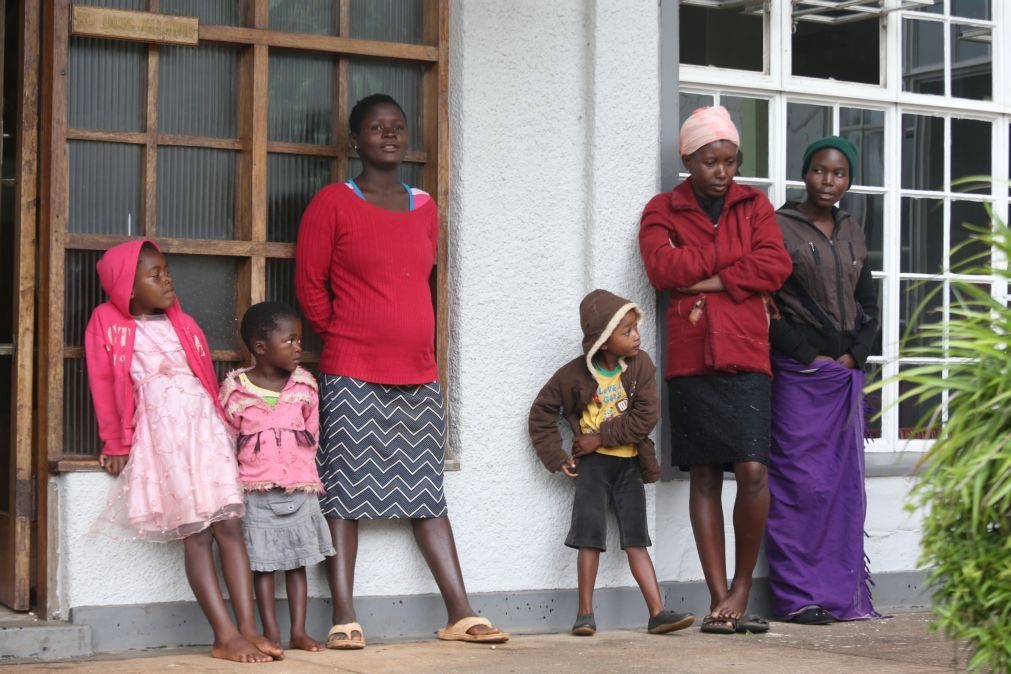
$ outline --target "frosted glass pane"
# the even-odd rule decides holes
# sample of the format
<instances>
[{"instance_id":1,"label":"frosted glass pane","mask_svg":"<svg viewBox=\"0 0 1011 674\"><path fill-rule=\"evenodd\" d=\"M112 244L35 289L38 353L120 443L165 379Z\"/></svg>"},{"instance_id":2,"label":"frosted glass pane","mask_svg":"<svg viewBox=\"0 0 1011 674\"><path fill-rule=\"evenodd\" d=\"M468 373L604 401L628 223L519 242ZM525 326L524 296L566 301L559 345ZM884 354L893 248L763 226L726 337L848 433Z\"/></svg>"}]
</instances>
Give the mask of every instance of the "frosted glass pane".
<instances>
[{"instance_id":1,"label":"frosted glass pane","mask_svg":"<svg viewBox=\"0 0 1011 674\"><path fill-rule=\"evenodd\" d=\"M355 38L407 43L421 43L423 39L423 3L419 0L350 0L350 36Z\"/></svg>"},{"instance_id":2,"label":"frosted glass pane","mask_svg":"<svg viewBox=\"0 0 1011 674\"><path fill-rule=\"evenodd\" d=\"M141 201L141 184L142 146L84 141L70 141L68 145L70 206L68 231L83 233L135 236L143 233Z\"/></svg>"},{"instance_id":3,"label":"frosted glass pane","mask_svg":"<svg viewBox=\"0 0 1011 674\"><path fill-rule=\"evenodd\" d=\"M184 310L194 318L205 333L212 349L238 349L240 344L238 337L238 320L236 316L236 288L237 266L235 258L198 255L183 255L173 254L167 256L177 296Z\"/></svg>"},{"instance_id":4,"label":"frosted glass pane","mask_svg":"<svg viewBox=\"0 0 1011 674\"><path fill-rule=\"evenodd\" d=\"M334 160L323 157L312 157L284 154L268 154L268 240L280 242L294 243L297 236L297 230L302 214L312 197L324 186L331 181Z\"/></svg>"},{"instance_id":5,"label":"frosted glass pane","mask_svg":"<svg viewBox=\"0 0 1011 674\"><path fill-rule=\"evenodd\" d=\"M64 341L67 346L83 346L85 329L93 309L107 299L99 280L96 269L96 264L105 251L67 250L65 259L64 332Z\"/></svg>"},{"instance_id":6,"label":"frosted glass pane","mask_svg":"<svg viewBox=\"0 0 1011 674\"><path fill-rule=\"evenodd\" d=\"M77 0L74 4L97 6L116 9L120 9L140 11L146 11L148 8L148 0Z\"/></svg>"},{"instance_id":7,"label":"frosted glass pane","mask_svg":"<svg viewBox=\"0 0 1011 674\"><path fill-rule=\"evenodd\" d=\"M247 15L249 0L160 0L159 13L198 17L201 24L240 26L243 25L243 17Z\"/></svg>"},{"instance_id":8,"label":"frosted glass pane","mask_svg":"<svg viewBox=\"0 0 1011 674\"><path fill-rule=\"evenodd\" d=\"M266 264L266 300L279 302L300 310L297 303L294 290L294 271L295 267L293 259L267 259ZM313 332L308 322L303 319L303 350L318 354L322 351L322 340Z\"/></svg>"},{"instance_id":9,"label":"frosted glass pane","mask_svg":"<svg viewBox=\"0 0 1011 674\"><path fill-rule=\"evenodd\" d=\"M211 239L233 239L235 235L235 205L236 167L239 153L234 151L185 147L159 147L158 152L158 211L157 231L160 236Z\"/></svg>"},{"instance_id":10,"label":"frosted glass pane","mask_svg":"<svg viewBox=\"0 0 1011 674\"><path fill-rule=\"evenodd\" d=\"M422 149L421 136L421 84L424 67L419 64L374 60L357 59L349 61L349 89L348 111L358 101L372 94L383 93L392 96L404 110L410 136L411 149Z\"/></svg>"},{"instance_id":11,"label":"frosted glass pane","mask_svg":"<svg viewBox=\"0 0 1011 674\"><path fill-rule=\"evenodd\" d=\"M338 35L339 0L270 0L269 15L269 26L271 31L276 31L331 35Z\"/></svg>"},{"instance_id":12,"label":"frosted glass pane","mask_svg":"<svg viewBox=\"0 0 1011 674\"><path fill-rule=\"evenodd\" d=\"M145 127L147 48L143 43L72 37L70 41L68 63L69 106L67 123L73 128L125 131L142 131Z\"/></svg>"},{"instance_id":13,"label":"frosted glass pane","mask_svg":"<svg viewBox=\"0 0 1011 674\"><path fill-rule=\"evenodd\" d=\"M237 116L239 51L229 46L205 45L197 49L190 47L161 47L159 63L159 130L166 133L234 138L238 136Z\"/></svg>"},{"instance_id":14,"label":"frosted glass pane","mask_svg":"<svg viewBox=\"0 0 1011 674\"><path fill-rule=\"evenodd\" d=\"M98 436L97 422L87 381L86 367L84 359L64 359L63 421L64 427L64 454L98 455L101 451L102 444Z\"/></svg>"},{"instance_id":15,"label":"frosted glass pane","mask_svg":"<svg viewBox=\"0 0 1011 674\"><path fill-rule=\"evenodd\" d=\"M268 119L270 140L313 144L332 145L336 141L333 126L334 86L336 75L336 59L329 55L290 51L271 50L269 62L269 110Z\"/></svg>"}]
</instances>

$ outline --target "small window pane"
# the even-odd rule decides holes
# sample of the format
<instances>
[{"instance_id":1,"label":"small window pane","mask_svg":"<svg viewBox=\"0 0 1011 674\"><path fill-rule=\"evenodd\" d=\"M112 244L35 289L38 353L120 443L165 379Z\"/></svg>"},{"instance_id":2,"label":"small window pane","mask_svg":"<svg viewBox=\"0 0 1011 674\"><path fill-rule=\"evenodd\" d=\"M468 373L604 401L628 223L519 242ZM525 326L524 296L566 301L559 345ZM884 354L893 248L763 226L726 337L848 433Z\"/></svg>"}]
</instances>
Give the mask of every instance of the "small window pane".
<instances>
[{"instance_id":1,"label":"small window pane","mask_svg":"<svg viewBox=\"0 0 1011 674\"><path fill-rule=\"evenodd\" d=\"M236 315L236 262L234 258L197 255L184 255L172 254L167 257L177 295L183 309L194 318L205 334L212 349L235 349L239 347L238 332L238 319Z\"/></svg>"},{"instance_id":2,"label":"small window pane","mask_svg":"<svg viewBox=\"0 0 1011 674\"><path fill-rule=\"evenodd\" d=\"M197 48L161 46L159 64L159 130L165 133L233 138L238 136L237 120L239 51L228 46L207 45Z\"/></svg>"},{"instance_id":3,"label":"small window pane","mask_svg":"<svg viewBox=\"0 0 1011 674\"><path fill-rule=\"evenodd\" d=\"M936 340L932 337L925 337L922 332L922 326L940 324L943 319L943 281L900 280L900 336L902 340L899 353L908 355L908 348L932 346Z\"/></svg>"},{"instance_id":4,"label":"small window pane","mask_svg":"<svg viewBox=\"0 0 1011 674\"><path fill-rule=\"evenodd\" d=\"M880 278L874 278L873 281L876 294L879 312L878 316L879 326L874 338L874 342L871 349L870 356L883 356L883 332L881 328L884 319L882 308L883 305L884 279Z\"/></svg>"},{"instance_id":5,"label":"small window pane","mask_svg":"<svg viewBox=\"0 0 1011 674\"><path fill-rule=\"evenodd\" d=\"M68 123L71 128L123 131L143 131L146 125L146 96L147 46L140 43L89 38L70 37L68 62L69 98Z\"/></svg>"},{"instance_id":6,"label":"small window pane","mask_svg":"<svg viewBox=\"0 0 1011 674\"><path fill-rule=\"evenodd\" d=\"M992 18L991 11L991 0L951 0L950 14L955 16L985 20L989 20Z\"/></svg>"},{"instance_id":7,"label":"small window pane","mask_svg":"<svg viewBox=\"0 0 1011 674\"><path fill-rule=\"evenodd\" d=\"M901 260L900 271L910 273L940 273L944 256L943 201L927 199L903 198L901 208L902 215L901 226Z\"/></svg>"},{"instance_id":8,"label":"small window pane","mask_svg":"<svg viewBox=\"0 0 1011 674\"><path fill-rule=\"evenodd\" d=\"M135 236L143 234L141 199L141 172L143 146L135 145L81 141L68 141L70 197L68 232Z\"/></svg>"},{"instance_id":9,"label":"small window pane","mask_svg":"<svg viewBox=\"0 0 1011 674\"><path fill-rule=\"evenodd\" d=\"M98 435L97 423L89 388L85 361L81 359L64 359L64 383L63 400L64 454L98 455L101 451L102 443Z\"/></svg>"},{"instance_id":10,"label":"small window pane","mask_svg":"<svg viewBox=\"0 0 1011 674\"><path fill-rule=\"evenodd\" d=\"M944 186L944 118L910 114L905 114L902 118L902 189L942 190Z\"/></svg>"},{"instance_id":11,"label":"small window pane","mask_svg":"<svg viewBox=\"0 0 1011 674\"><path fill-rule=\"evenodd\" d=\"M406 43L423 43L423 4L421 0L350 0L350 36L354 38Z\"/></svg>"},{"instance_id":12,"label":"small window pane","mask_svg":"<svg viewBox=\"0 0 1011 674\"><path fill-rule=\"evenodd\" d=\"M874 15L866 19L837 24L806 21L801 20L794 23L792 59L792 75L880 85L880 47L881 31L879 19ZM854 45L861 45L855 50Z\"/></svg>"},{"instance_id":13,"label":"small window pane","mask_svg":"<svg viewBox=\"0 0 1011 674\"><path fill-rule=\"evenodd\" d=\"M864 398L865 432L865 438L882 438L881 426L882 420L880 416L882 408L882 393L880 389L865 394ZM866 369L866 377L865 382L867 386L879 383L881 379L881 366L877 364L869 364Z\"/></svg>"},{"instance_id":14,"label":"small window pane","mask_svg":"<svg viewBox=\"0 0 1011 674\"><path fill-rule=\"evenodd\" d=\"M238 26L243 25L243 17L247 15L251 0L160 0L158 12L167 14L197 17L201 24Z\"/></svg>"},{"instance_id":15,"label":"small window pane","mask_svg":"<svg viewBox=\"0 0 1011 674\"><path fill-rule=\"evenodd\" d=\"M993 92L992 75L993 68L992 59L992 29L958 24L951 24L951 96L979 100L991 100Z\"/></svg>"},{"instance_id":16,"label":"small window pane","mask_svg":"<svg viewBox=\"0 0 1011 674\"><path fill-rule=\"evenodd\" d=\"M434 192L434 187L426 185L424 178L424 165L410 162L404 162L400 168L400 180L410 186L415 187L430 192ZM361 162L356 159L349 159L347 167L347 176L353 178L358 177L361 173L362 169Z\"/></svg>"},{"instance_id":17,"label":"small window pane","mask_svg":"<svg viewBox=\"0 0 1011 674\"><path fill-rule=\"evenodd\" d=\"M372 94L383 93L390 95L397 101L404 111L408 127L411 149L422 149L421 107L421 84L424 67L418 64L373 60L356 59L350 61L349 70L350 83L348 97L349 110L358 101Z\"/></svg>"},{"instance_id":18,"label":"small window pane","mask_svg":"<svg viewBox=\"0 0 1011 674\"><path fill-rule=\"evenodd\" d=\"M105 251L67 250L65 258L64 299L64 341L67 346L83 346L85 330L93 309L106 299L96 269L96 264Z\"/></svg>"},{"instance_id":19,"label":"small window pane","mask_svg":"<svg viewBox=\"0 0 1011 674\"><path fill-rule=\"evenodd\" d=\"M868 248L868 261L873 271L883 271L883 263L884 194L861 194L850 191L845 194L840 203L841 208L851 214L863 227Z\"/></svg>"},{"instance_id":20,"label":"small window pane","mask_svg":"<svg viewBox=\"0 0 1011 674\"><path fill-rule=\"evenodd\" d=\"M929 415L933 414L941 402L941 397L938 395L921 402L918 398L910 398L900 403L899 408L899 439L929 439L936 438L940 430L940 415L937 419L929 420ZM914 386L911 382L900 381L899 388L900 395ZM915 367L915 365L900 366L900 374Z\"/></svg>"},{"instance_id":21,"label":"small window pane","mask_svg":"<svg viewBox=\"0 0 1011 674\"><path fill-rule=\"evenodd\" d=\"M680 63L764 72L764 16L746 13L738 9L721 9L693 6L682 3L680 7L679 22Z\"/></svg>"},{"instance_id":22,"label":"small window pane","mask_svg":"<svg viewBox=\"0 0 1011 674\"><path fill-rule=\"evenodd\" d=\"M787 114L787 179L802 180L803 154L807 146L814 141L832 134L832 111L830 107L796 103L789 103Z\"/></svg>"},{"instance_id":23,"label":"small window pane","mask_svg":"<svg viewBox=\"0 0 1011 674\"><path fill-rule=\"evenodd\" d=\"M713 105L714 99L712 95L691 93L681 93L679 96L679 124L683 124L692 113L697 109L703 107L708 107Z\"/></svg>"},{"instance_id":24,"label":"small window pane","mask_svg":"<svg viewBox=\"0 0 1011 674\"><path fill-rule=\"evenodd\" d=\"M336 69L336 59L330 55L302 52L271 50L269 62L269 102L268 119L270 140L323 145L333 145L336 141L334 130L334 85Z\"/></svg>"},{"instance_id":25,"label":"small window pane","mask_svg":"<svg viewBox=\"0 0 1011 674\"><path fill-rule=\"evenodd\" d=\"M140 11L147 11L149 0L77 0L75 4L105 7L107 8Z\"/></svg>"},{"instance_id":26,"label":"small window pane","mask_svg":"<svg viewBox=\"0 0 1011 674\"><path fill-rule=\"evenodd\" d=\"M271 0L269 10L269 25L271 30L276 31L330 35L338 35L339 3L332 0Z\"/></svg>"},{"instance_id":27,"label":"small window pane","mask_svg":"<svg viewBox=\"0 0 1011 674\"><path fill-rule=\"evenodd\" d=\"M299 222L306 207L315 194L332 180L333 159L323 157L312 157L284 154L269 154L267 175L268 185L268 240L280 242L295 243Z\"/></svg>"},{"instance_id":28,"label":"small window pane","mask_svg":"<svg viewBox=\"0 0 1011 674\"><path fill-rule=\"evenodd\" d=\"M803 187L788 187L786 191L786 202L793 202L802 203L806 198L806 189Z\"/></svg>"},{"instance_id":29,"label":"small window pane","mask_svg":"<svg viewBox=\"0 0 1011 674\"><path fill-rule=\"evenodd\" d=\"M953 200L951 204L950 240L951 251L949 264L953 272L970 273L973 269L978 273L990 273L991 260L989 247L974 238L979 235L979 228L990 228L990 219L984 203L967 201Z\"/></svg>"},{"instance_id":30,"label":"small window pane","mask_svg":"<svg viewBox=\"0 0 1011 674\"><path fill-rule=\"evenodd\" d=\"M991 147L992 123L984 121L952 118L951 123L951 179L953 183L960 178L975 176L988 176L992 175L991 160ZM993 187L988 183L977 190L988 193Z\"/></svg>"},{"instance_id":31,"label":"small window pane","mask_svg":"<svg viewBox=\"0 0 1011 674\"><path fill-rule=\"evenodd\" d=\"M932 14L944 14L944 0L932 0L931 3L924 7L915 7L916 11L919 11ZM977 0L967 0L970 2L974 2Z\"/></svg>"},{"instance_id":32,"label":"small window pane","mask_svg":"<svg viewBox=\"0 0 1011 674\"><path fill-rule=\"evenodd\" d=\"M903 22L903 91L940 95L944 95L944 54L943 43L945 26L941 22L906 19Z\"/></svg>"},{"instance_id":33,"label":"small window pane","mask_svg":"<svg viewBox=\"0 0 1011 674\"><path fill-rule=\"evenodd\" d=\"M160 236L208 239L232 239L236 236L234 223L237 152L233 151L190 147L160 147L157 154L158 164L158 214L157 231Z\"/></svg>"},{"instance_id":34,"label":"small window pane","mask_svg":"<svg viewBox=\"0 0 1011 674\"><path fill-rule=\"evenodd\" d=\"M267 259L266 264L266 285L265 300L279 302L300 310L295 294L294 285L295 264L293 259ZM322 341L313 331L307 321L303 319L303 349L307 352L318 354L322 352Z\"/></svg>"},{"instance_id":35,"label":"small window pane","mask_svg":"<svg viewBox=\"0 0 1011 674\"><path fill-rule=\"evenodd\" d=\"M884 111L853 108L839 108L839 135L853 143L859 153L859 163L854 169L852 185L884 186Z\"/></svg>"},{"instance_id":36,"label":"small window pane","mask_svg":"<svg viewBox=\"0 0 1011 674\"><path fill-rule=\"evenodd\" d=\"M743 161L738 174L745 177L769 177L769 100L728 96L721 96L721 103L728 111L740 134Z\"/></svg>"}]
</instances>

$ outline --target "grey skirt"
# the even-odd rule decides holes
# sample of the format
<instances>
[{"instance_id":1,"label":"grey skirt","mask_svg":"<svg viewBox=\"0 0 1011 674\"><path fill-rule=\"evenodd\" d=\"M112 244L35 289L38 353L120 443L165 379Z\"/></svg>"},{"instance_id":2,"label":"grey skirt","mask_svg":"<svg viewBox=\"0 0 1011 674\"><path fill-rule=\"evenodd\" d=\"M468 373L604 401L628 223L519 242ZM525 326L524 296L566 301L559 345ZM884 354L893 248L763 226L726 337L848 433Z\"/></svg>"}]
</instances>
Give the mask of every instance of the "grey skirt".
<instances>
[{"instance_id":1,"label":"grey skirt","mask_svg":"<svg viewBox=\"0 0 1011 674\"><path fill-rule=\"evenodd\" d=\"M321 512L317 494L301 492L285 493L284 489L276 488L266 491L247 491L245 495L246 513L243 519L243 532L252 570L256 572L270 572L282 570L291 570L316 564L335 553L329 529Z\"/></svg>"}]
</instances>

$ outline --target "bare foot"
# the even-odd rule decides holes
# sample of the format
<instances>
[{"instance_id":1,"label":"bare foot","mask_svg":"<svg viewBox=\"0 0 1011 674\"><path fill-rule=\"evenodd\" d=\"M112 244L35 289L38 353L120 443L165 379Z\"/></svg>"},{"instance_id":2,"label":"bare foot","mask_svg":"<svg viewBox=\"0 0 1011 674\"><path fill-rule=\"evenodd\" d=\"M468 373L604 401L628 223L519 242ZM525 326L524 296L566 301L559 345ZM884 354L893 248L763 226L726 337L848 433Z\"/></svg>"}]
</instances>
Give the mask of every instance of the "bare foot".
<instances>
[{"instance_id":1,"label":"bare foot","mask_svg":"<svg viewBox=\"0 0 1011 674\"><path fill-rule=\"evenodd\" d=\"M270 662L273 658L263 652L241 634L237 633L232 637L212 646L211 656L217 658L243 663L255 663Z\"/></svg>"},{"instance_id":2,"label":"bare foot","mask_svg":"<svg viewBox=\"0 0 1011 674\"><path fill-rule=\"evenodd\" d=\"M314 652L321 651L325 649L324 645L316 641L303 632L304 633L298 634L292 633L289 645L289 649L296 649Z\"/></svg>"},{"instance_id":3,"label":"bare foot","mask_svg":"<svg viewBox=\"0 0 1011 674\"><path fill-rule=\"evenodd\" d=\"M728 594L713 609L710 614L738 619L742 617L747 608L750 587L746 587L738 585L731 588Z\"/></svg>"},{"instance_id":4,"label":"bare foot","mask_svg":"<svg viewBox=\"0 0 1011 674\"><path fill-rule=\"evenodd\" d=\"M468 635L481 636L498 634L502 631L494 627L490 627L482 625L476 625L467 630Z\"/></svg>"},{"instance_id":5,"label":"bare foot","mask_svg":"<svg viewBox=\"0 0 1011 674\"><path fill-rule=\"evenodd\" d=\"M281 647L263 636L255 632L247 633L244 632L243 635L251 644L263 654L274 660L284 660L284 652Z\"/></svg>"}]
</instances>

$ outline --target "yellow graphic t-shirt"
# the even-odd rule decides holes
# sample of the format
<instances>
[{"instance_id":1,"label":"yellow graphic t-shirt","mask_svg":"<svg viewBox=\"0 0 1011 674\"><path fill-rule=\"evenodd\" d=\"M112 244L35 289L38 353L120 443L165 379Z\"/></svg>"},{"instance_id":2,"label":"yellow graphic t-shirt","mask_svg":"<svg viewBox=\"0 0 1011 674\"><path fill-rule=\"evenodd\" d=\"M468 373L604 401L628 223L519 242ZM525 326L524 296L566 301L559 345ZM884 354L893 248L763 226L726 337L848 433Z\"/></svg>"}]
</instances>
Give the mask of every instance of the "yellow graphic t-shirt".
<instances>
[{"instance_id":1,"label":"yellow graphic t-shirt","mask_svg":"<svg viewBox=\"0 0 1011 674\"><path fill-rule=\"evenodd\" d=\"M580 431L585 434L598 432L600 427L604 422L621 415L628 410L629 401L621 381L621 369L620 365L612 372L601 369L599 365L595 364L598 387L594 398L584 411L580 420ZM596 450L597 453L624 458L629 458L637 456L637 448L633 445L621 445L616 447L602 447Z\"/></svg>"}]
</instances>

